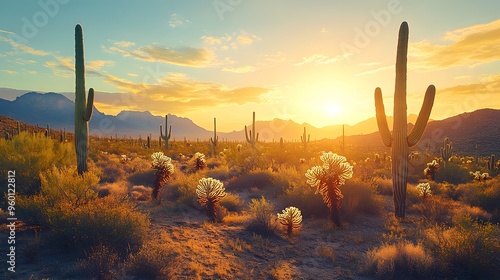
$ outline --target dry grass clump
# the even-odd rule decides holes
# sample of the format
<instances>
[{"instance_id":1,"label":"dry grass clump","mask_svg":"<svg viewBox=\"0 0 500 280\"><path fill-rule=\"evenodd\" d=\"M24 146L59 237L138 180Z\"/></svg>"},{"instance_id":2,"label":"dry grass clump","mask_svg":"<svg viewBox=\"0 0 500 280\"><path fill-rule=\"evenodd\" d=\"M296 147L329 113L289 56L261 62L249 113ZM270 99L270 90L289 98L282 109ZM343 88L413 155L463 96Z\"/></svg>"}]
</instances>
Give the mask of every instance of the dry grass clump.
<instances>
[{"instance_id":1,"label":"dry grass clump","mask_svg":"<svg viewBox=\"0 0 500 280\"><path fill-rule=\"evenodd\" d=\"M275 206L270 202L263 197L260 199L253 199L249 205L249 213L251 216L247 229L253 232L266 235L274 233L277 226L277 220L275 212Z\"/></svg>"},{"instance_id":2,"label":"dry grass clump","mask_svg":"<svg viewBox=\"0 0 500 280\"><path fill-rule=\"evenodd\" d=\"M131 254L131 255L126 264L126 269L128 274L144 279L172 279L175 275L179 274L178 268L180 263L180 258L181 250L177 247L167 233L163 232L158 235L151 238L141 246L137 253Z\"/></svg>"},{"instance_id":3,"label":"dry grass clump","mask_svg":"<svg viewBox=\"0 0 500 280\"><path fill-rule=\"evenodd\" d=\"M146 201L150 200L152 191L152 188L149 188L142 185L136 185L135 187L134 185L130 191L130 193L133 199L137 201Z\"/></svg>"},{"instance_id":4,"label":"dry grass clump","mask_svg":"<svg viewBox=\"0 0 500 280\"><path fill-rule=\"evenodd\" d=\"M84 276L88 277L92 279L100 279L104 280L111 279L116 279L117 275L116 266L119 261L119 256L117 252L104 245L100 244L93 247L86 254L86 258L82 259L77 262L77 271L80 276Z\"/></svg>"},{"instance_id":5,"label":"dry grass clump","mask_svg":"<svg viewBox=\"0 0 500 280\"><path fill-rule=\"evenodd\" d=\"M344 196L343 200L341 202L342 207L340 212L347 218L351 218L351 219L360 214L375 215L379 215L381 211L382 207L382 203L383 199L375 194L372 190L371 186L367 183L356 178L354 178L341 187L340 188Z\"/></svg>"},{"instance_id":6,"label":"dry grass clump","mask_svg":"<svg viewBox=\"0 0 500 280\"><path fill-rule=\"evenodd\" d=\"M237 194L230 193L226 193L225 197L223 197L220 201L220 206L222 206L226 208L228 212L240 212L244 209L245 204L244 200Z\"/></svg>"},{"instance_id":7,"label":"dry grass clump","mask_svg":"<svg viewBox=\"0 0 500 280\"><path fill-rule=\"evenodd\" d=\"M427 253L421 244L416 245L407 241L401 241L396 244L384 244L367 252L364 268L364 271L369 274L375 275L381 279L406 279L409 277L414 277L418 279L425 279L431 275L432 275L433 263L433 259L431 255Z\"/></svg>"}]
</instances>

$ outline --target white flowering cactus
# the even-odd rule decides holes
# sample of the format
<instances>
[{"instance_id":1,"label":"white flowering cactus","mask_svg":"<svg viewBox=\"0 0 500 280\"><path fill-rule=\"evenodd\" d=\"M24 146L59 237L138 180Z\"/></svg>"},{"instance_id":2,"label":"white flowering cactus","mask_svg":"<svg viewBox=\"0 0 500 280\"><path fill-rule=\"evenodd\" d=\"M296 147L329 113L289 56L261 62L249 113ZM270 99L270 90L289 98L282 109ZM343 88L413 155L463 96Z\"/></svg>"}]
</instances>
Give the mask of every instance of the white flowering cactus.
<instances>
[{"instance_id":1,"label":"white flowering cactus","mask_svg":"<svg viewBox=\"0 0 500 280\"><path fill-rule=\"evenodd\" d=\"M489 173L481 173L480 171L477 171L473 172L469 172L469 173L473 179L473 180L478 181L485 181L492 178L489 175Z\"/></svg>"},{"instance_id":2,"label":"white flowering cactus","mask_svg":"<svg viewBox=\"0 0 500 280\"><path fill-rule=\"evenodd\" d=\"M206 164L205 156L203 153L197 152L196 152L193 157L193 168L196 170L200 170L204 168L205 168Z\"/></svg>"},{"instance_id":3,"label":"white flowering cactus","mask_svg":"<svg viewBox=\"0 0 500 280\"><path fill-rule=\"evenodd\" d=\"M308 170L305 175L308 178L307 183L311 186L316 188L316 192L321 194L324 202L330 210L331 219L335 225L340 226L340 220L338 210L340 210L340 201L343 197L339 187L345 184L346 180L352 178L353 172L353 167L347 162L345 157L336 154L331 152L323 153L323 154L320 158L323 162L323 166L315 166Z\"/></svg>"},{"instance_id":4,"label":"white flowering cactus","mask_svg":"<svg viewBox=\"0 0 500 280\"><path fill-rule=\"evenodd\" d=\"M432 195L430 184L427 182L423 183L421 183L416 186L417 189L422 197L425 198Z\"/></svg>"},{"instance_id":5,"label":"white flowering cactus","mask_svg":"<svg viewBox=\"0 0 500 280\"><path fill-rule=\"evenodd\" d=\"M205 207L207 216L213 221L215 221L217 208L220 201L226 195L225 190L223 183L216 179L212 178L201 178L197 187L196 192L198 198L197 200L200 205Z\"/></svg>"},{"instance_id":6,"label":"white flowering cactus","mask_svg":"<svg viewBox=\"0 0 500 280\"><path fill-rule=\"evenodd\" d=\"M435 175L437 174L440 167L439 163L435 160L431 161L433 162L427 163L427 167L424 170L424 175L433 181L435 179Z\"/></svg>"},{"instance_id":7,"label":"white flowering cactus","mask_svg":"<svg viewBox=\"0 0 500 280\"><path fill-rule=\"evenodd\" d=\"M301 227L302 218L301 211L297 208L292 206L284 209L281 214L279 213L277 214L278 218L280 224L285 227L289 236L291 235L294 229L297 229Z\"/></svg>"},{"instance_id":8,"label":"white flowering cactus","mask_svg":"<svg viewBox=\"0 0 500 280\"><path fill-rule=\"evenodd\" d=\"M152 193L152 197L155 201L159 198L161 189L165 183L169 180L174 172L174 166L170 157L166 156L161 152L156 152L151 155L152 161L152 167L156 170L155 173L154 187Z\"/></svg>"}]
</instances>

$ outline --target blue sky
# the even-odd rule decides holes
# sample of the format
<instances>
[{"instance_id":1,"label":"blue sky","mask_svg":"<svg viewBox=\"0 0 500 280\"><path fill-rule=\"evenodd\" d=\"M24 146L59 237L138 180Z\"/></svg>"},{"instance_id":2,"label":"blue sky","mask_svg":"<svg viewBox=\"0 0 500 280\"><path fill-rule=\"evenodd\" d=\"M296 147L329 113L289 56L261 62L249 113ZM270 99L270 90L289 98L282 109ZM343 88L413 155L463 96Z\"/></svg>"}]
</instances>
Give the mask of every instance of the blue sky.
<instances>
[{"instance_id":1,"label":"blue sky","mask_svg":"<svg viewBox=\"0 0 500 280\"><path fill-rule=\"evenodd\" d=\"M87 72L87 86L96 89L96 108L108 114L116 114L122 110L149 111L157 115L169 113L190 118L207 129L211 129L213 117L217 117L219 129L223 131L238 130L251 121L251 112L256 111L257 119L290 118L300 123L306 122L318 127L342 123L352 124L374 116L373 89L378 86L382 88L388 113L391 113L394 84L394 64L398 28L402 21L408 21L410 28L409 69L408 78L408 113L418 113L426 87L435 83L438 93L431 118L438 119L485 107L500 108L498 93L500 85L500 22L498 14L500 3L496 1L424 1L396 0L374 1L272 1L228 0L184 1L112 1L42 0L38 1L3 1L0 17L0 88L66 93L71 98L74 91L74 27L78 22L83 26ZM2 98L13 99L5 90Z\"/></svg>"}]
</instances>

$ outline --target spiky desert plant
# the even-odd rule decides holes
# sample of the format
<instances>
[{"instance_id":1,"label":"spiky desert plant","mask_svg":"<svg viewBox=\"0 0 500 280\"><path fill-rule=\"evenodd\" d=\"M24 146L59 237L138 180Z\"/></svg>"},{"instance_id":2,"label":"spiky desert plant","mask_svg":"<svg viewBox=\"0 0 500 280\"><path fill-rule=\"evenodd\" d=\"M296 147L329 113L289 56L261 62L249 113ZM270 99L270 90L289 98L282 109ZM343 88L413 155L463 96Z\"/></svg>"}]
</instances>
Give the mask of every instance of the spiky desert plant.
<instances>
[{"instance_id":1,"label":"spiky desert plant","mask_svg":"<svg viewBox=\"0 0 500 280\"><path fill-rule=\"evenodd\" d=\"M163 152L156 152L151 155L152 161L152 166L155 170L155 177L153 189L152 194L152 198L157 201L160 196L160 192L163 186L171 177L174 172L174 166L170 157L164 155Z\"/></svg>"},{"instance_id":2,"label":"spiky desert plant","mask_svg":"<svg viewBox=\"0 0 500 280\"><path fill-rule=\"evenodd\" d=\"M304 149L305 152L307 149L307 144L310 140L310 134L307 135L307 140L306 137L306 127L304 127L303 135L301 137L301 141L303 145Z\"/></svg>"},{"instance_id":3,"label":"spiky desert plant","mask_svg":"<svg viewBox=\"0 0 500 280\"><path fill-rule=\"evenodd\" d=\"M424 199L429 196L432 195L430 184L427 182L423 183L419 183L416 187L420 194Z\"/></svg>"},{"instance_id":4,"label":"spiky desert plant","mask_svg":"<svg viewBox=\"0 0 500 280\"><path fill-rule=\"evenodd\" d=\"M393 130L392 135L389 130L382 97L382 93L380 88L376 88L375 93L375 100L377 123L384 144L388 147L392 147L392 166L393 196L395 208L395 216L401 218L405 218L407 180L408 174L408 149L418 143L424 131L431 112L434 101L435 93L435 89L434 85L430 85L427 89L423 104L414 127L408 135L407 130L407 110L406 95L407 57L409 30L407 22L403 22L400 28L398 42L396 62L396 75L394 101L394 113Z\"/></svg>"},{"instance_id":5,"label":"spiky desert plant","mask_svg":"<svg viewBox=\"0 0 500 280\"><path fill-rule=\"evenodd\" d=\"M151 147L151 139L149 135L147 137L146 146L149 150Z\"/></svg>"},{"instance_id":6,"label":"spiky desert plant","mask_svg":"<svg viewBox=\"0 0 500 280\"><path fill-rule=\"evenodd\" d=\"M453 145L452 147L452 142L446 137L444 140L443 146L444 147L440 148L441 154L441 156L443 160L443 168L445 168L447 167L447 163L450 159L452 155Z\"/></svg>"},{"instance_id":7,"label":"spiky desert plant","mask_svg":"<svg viewBox=\"0 0 500 280\"><path fill-rule=\"evenodd\" d=\"M482 173L479 171L471 172L473 171L469 172L473 180L481 182L481 181L485 181L491 178L489 174L490 173Z\"/></svg>"},{"instance_id":8,"label":"spiky desert plant","mask_svg":"<svg viewBox=\"0 0 500 280\"><path fill-rule=\"evenodd\" d=\"M89 129L88 124L91 118L93 110L94 91L93 87L89 89L88 98L86 98L85 83L84 47L83 44L83 33L81 25L77 24L75 28L75 74L76 78L75 101L75 128L74 140L76 149L78 174L82 174L88 170L87 166L89 135Z\"/></svg>"},{"instance_id":9,"label":"spiky desert plant","mask_svg":"<svg viewBox=\"0 0 500 280\"><path fill-rule=\"evenodd\" d=\"M280 224L285 227L288 235L290 236L293 232L294 229L299 229L301 226L302 218L301 211L297 208L292 206L284 209L281 214L279 213L277 214L278 218Z\"/></svg>"},{"instance_id":10,"label":"spiky desert plant","mask_svg":"<svg viewBox=\"0 0 500 280\"><path fill-rule=\"evenodd\" d=\"M214 222L216 218L216 214L219 203L222 198L226 195L224 186L222 182L216 179L212 178L201 178L197 187L196 192L198 198L197 200L200 205L205 207L206 211L206 214L210 220Z\"/></svg>"},{"instance_id":11,"label":"spiky desert plant","mask_svg":"<svg viewBox=\"0 0 500 280\"><path fill-rule=\"evenodd\" d=\"M433 181L435 178L435 176L438 172L440 166L438 162L435 160L431 161L433 162L427 163L427 167L424 170L424 175L428 178Z\"/></svg>"},{"instance_id":12,"label":"spiky desert plant","mask_svg":"<svg viewBox=\"0 0 500 280\"><path fill-rule=\"evenodd\" d=\"M245 126L245 131L246 141L253 147L251 148L255 148L255 145L258 141L259 133L256 133L255 126L255 112L253 112L252 130L248 131L250 132L248 133L246 124ZM253 135L252 133L253 131Z\"/></svg>"},{"instance_id":13,"label":"spiky desert plant","mask_svg":"<svg viewBox=\"0 0 500 280\"><path fill-rule=\"evenodd\" d=\"M344 185L346 180L352 178L353 172L353 167L347 162L345 157L336 154L331 152L323 153L320 157L324 165L320 166L315 166L308 170L305 175L308 178L307 183L313 187L316 187L316 192L321 194L324 202L330 210L330 216L332 221L335 225L340 226L340 222L339 211L341 207L340 202L343 196L339 188L342 185Z\"/></svg>"},{"instance_id":14,"label":"spiky desert plant","mask_svg":"<svg viewBox=\"0 0 500 280\"><path fill-rule=\"evenodd\" d=\"M169 130L167 135L167 129L168 123L167 125L168 119L168 115L165 115L165 135L163 135L162 125L160 125L160 139L161 139L163 139L165 143L165 150L168 150L168 143L171 136L172 125L170 125ZM160 140L159 144L161 147L161 140Z\"/></svg>"},{"instance_id":15,"label":"spiky desert plant","mask_svg":"<svg viewBox=\"0 0 500 280\"><path fill-rule=\"evenodd\" d=\"M218 144L218 137L216 133L216 118L214 118L214 137L209 139L209 141L211 144L213 148L213 154L215 155L217 154L216 149L216 148Z\"/></svg>"},{"instance_id":16,"label":"spiky desert plant","mask_svg":"<svg viewBox=\"0 0 500 280\"><path fill-rule=\"evenodd\" d=\"M196 152L193 157L193 169L197 171L200 170L204 169L206 166L206 161L204 153Z\"/></svg>"}]
</instances>

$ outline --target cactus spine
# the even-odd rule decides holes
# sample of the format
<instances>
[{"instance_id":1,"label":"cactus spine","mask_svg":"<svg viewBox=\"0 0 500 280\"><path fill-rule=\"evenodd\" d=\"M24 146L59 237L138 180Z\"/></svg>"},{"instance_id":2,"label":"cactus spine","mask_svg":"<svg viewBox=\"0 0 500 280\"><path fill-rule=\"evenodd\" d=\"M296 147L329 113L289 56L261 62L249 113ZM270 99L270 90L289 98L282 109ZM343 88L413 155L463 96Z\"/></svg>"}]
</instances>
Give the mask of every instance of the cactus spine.
<instances>
[{"instance_id":1,"label":"cactus spine","mask_svg":"<svg viewBox=\"0 0 500 280\"><path fill-rule=\"evenodd\" d=\"M75 144L77 159L77 168L80 175L87 171L88 146L89 138L89 132L88 123L91 119L93 108L94 92L93 87L89 89L88 99L86 98L85 85L84 47L83 42L83 33L82 28L78 23L75 28L75 74L76 78L75 101Z\"/></svg>"},{"instance_id":2,"label":"cactus spine","mask_svg":"<svg viewBox=\"0 0 500 280\"><path fill-rule=\"evenodd\" d=\"M209 139L209 142L212 144L213 148L214 155L216 155L216 148L218 144L218 137L216 133L216 119L214 116L214 137Z\"/></svg>"},{"instance_id":3,"label":"cactus spine","mask_svg":"<svg viewBox=\"0 0 500 280\"><path fill-rule=\"evenodd\" d=\"M444 147L440 148L441 154L441 156L443 160L443 168L445 168L447 167L447 163L451 157L453 148L452 146L452 142L446 137L444 140L443 146Z\"/></svg>"},{"instance_id":4,"label":"cactus spine","mask_svg":"<svg viewBox=\"0 0 500 280\"><path fill-rule=\"evenodd\" d=\"M168 150L168 141L171 137L172 124L171 126L170 124L168 135L167 133L168 119L168 115L165 115L165 135L163 135L162 125L160 125L160 138L164 140L165 142L165 150ZM160 147L161 145L161 140L160 142Z\"/></svg>"},{"instance_id":5,"label":"cactus spine","mask_svg":"<svg viewBox=\"0 0 500 280\"><path fill-rule=\"evenodd\" d=\"M301 137L301 141L303 145L305 151L306 149L307 151L307 144L310 140L310 134L307 135L307 140L306 137L306 127L304 127L303 135Z\"/></svg>"},{"instance_id":6,"label":"cactus spine","mask_svg":"<svg viewBox=\"0 0 500 280\"><path fill-rule=\"evenodd\" d=\"M407 114L406 91L407 61L407 57L409 30L407 22L403 22L400 27L398 41L396 64L396 72L394 102L394 119L392 136L388 126L382 96L381 88L376 88L375 94L376 117L380 134L385 145L392 148L392 166L393 188L393 196L395 207L395 216L401 218L405 218L405 206L408 170L408 149L418 143L424 131L431 112L434 101L435 93L435 89L434 85L428 86L422 107L418 116L416 123L411 132L407 135Z\"/></svg>"},{"instance_id":7,"label":"cactus spine","mask_svg":"<svg viewBox=\"0 0 500 280\"><path fill-rule=\"evenodd\" d=\"M251 144L252 148L255 148L255 144L258 142L258 138L259 134L257 132L256 134L255 125L255 112L253 112L253 119L252 126L252 130L250 130L248 134L247 130L247 126L245 124L245 131L246 141ZM252 132L253 130L253 134L252 136Z\"/></svg>"}]
</instances>

